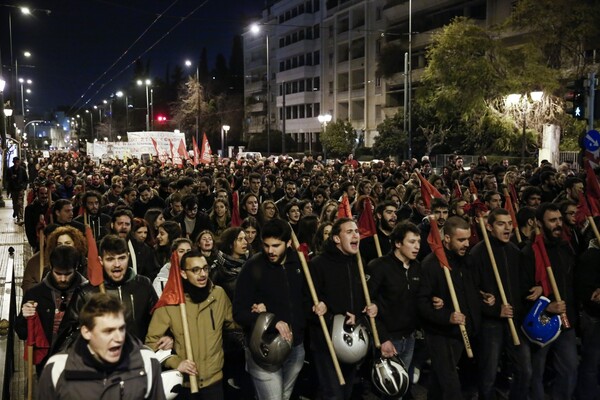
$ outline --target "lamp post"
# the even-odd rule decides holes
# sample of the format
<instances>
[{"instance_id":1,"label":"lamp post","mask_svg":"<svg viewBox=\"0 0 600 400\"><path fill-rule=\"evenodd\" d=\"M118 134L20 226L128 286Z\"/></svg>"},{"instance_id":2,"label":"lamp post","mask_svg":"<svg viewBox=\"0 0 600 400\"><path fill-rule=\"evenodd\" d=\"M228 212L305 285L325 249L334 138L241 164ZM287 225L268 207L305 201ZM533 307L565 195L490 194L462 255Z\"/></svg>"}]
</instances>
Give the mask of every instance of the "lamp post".
<instances>
[{"instance_id":1,"label":"lamp post","mask_svg":"<svg viewBox=\"0 0 600 400\"><path fill-rule=\"evenodd\" d=\"M197 92L196 94L197 98L196 111L196 141L199 142L199 120L201 103L200 94L200 90L199 69L199 65L197 65L196 68L196 82L197 86L196 88ZM193 63L189 60L185 60L185 64L187 67L191 67Z\"/></svg>"},{"instance_id":2,"label":"lamp post","mask_svg":"<svg viewBox=\"0 0 600 400\"><path fill-rule=\"evenodd\" d=\"M86 109L85 111L90 117L90 134L89 136L91 140L94 136L93 118L93 112L90 112L92 111Z\"/></svg>"},{"instance_id":3,"label":"lamp post","mask_svg":"<svg viewBox=\"0 0 600 400\"><path fill-rule=\"evenodd\" d=\"M322 114L317 117L319 122L322 124L322 134L326 131L327 125L332 119L332 115L330 114ZM323 146L324 158L326 161L326 150Z\"/></svg>"},{"instance_id":4,"label":"lamp post","mask_svg":"<svg viewBox=\"0 0 600 400\"><path fill-rule=\"evenodd\" d=\"M222 125L221 130L221 135L222 147L221 145L222 151L222 158L225 158L225 141L226 143L225 137L227 133L230 129L230 126L228 125Z\"/></svg>"},{"instance_id":5,"label":"lamp post","mask_svg":"<svg viewBox=\"0 0 600 400\"><path fill-rule=\"evenodd\" d=\"M146 131L150 131L150 108L149 91L149 87L151 84L151 79L147 79L143 81L141 80L137 80L137 85L140 86L145 85L146 93Z\"/></svg>"},{"instance_id":6,"label":"lamp post","mask_svg":"<svg viewBox=\"0 0 600 400\"><path fill-rule=\"evenodd\" d=\"M24 85L25 83L29 85L31 85L33 80L29 79L19 78L20 87L21 91L21 111L23 116L25 116L25 112L26 112L24 104L25 103L24 96ZM30 93L30 91L28 88L28 93Z\"/></svg>"},{"instance_id":7,"label":"lamp post","mask_svg":"<svg viewBox=\"0 0 600 400\"><path fill-rule=\"evenodd\" d=\"M271 78L270 73L270 67L269 44L269 36L268 32L265 33L266 47L266 85L267 107L266 127L267 133L267 155L270 156L270 136L271 114L271 103L270 82ZM250 30L253 34L258 35L260 28L259 24L252 24Z\"/></svg>"},{"instance_id":8,"label":"lamp post","mask_svg":"<svg viewBox=\"0 0 600 400\"><path fill-rule=\"evenodd\" d=\"M531 105L542 100L543 96L543 92L539 91L535 91L523 94L511 94L506 97L506 105L516 107L522 114L522 126L521 149L521 164L523 165L525 161L525 156L527 144L526 134L527 124L527 115L530 110Z\"/></svg>"},{"instance_id":9,"label":"lamp post","mask_svg":"<svg viewBox=\"0 0 600 400\"><path fill-rule=\"evenodd\" d=\"M128 118L129 111L128 96L122 91L117 91L116 94L116 96L120 98L123 97L125 98L126 118L126 132L128 131L129 127L129 116Z\"/></svg>"}]
</instances>

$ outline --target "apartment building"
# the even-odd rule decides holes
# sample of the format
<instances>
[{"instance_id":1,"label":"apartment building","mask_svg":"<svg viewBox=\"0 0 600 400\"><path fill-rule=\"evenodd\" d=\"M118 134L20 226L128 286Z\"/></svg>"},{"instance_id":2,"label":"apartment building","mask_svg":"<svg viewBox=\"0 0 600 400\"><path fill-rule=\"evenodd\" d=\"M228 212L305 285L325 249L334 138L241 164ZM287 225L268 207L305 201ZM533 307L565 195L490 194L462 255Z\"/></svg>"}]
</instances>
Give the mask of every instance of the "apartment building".
<instances>
[{"instance_id":1,"label":"apartment building","mask_svg":"<svg viewBox=\"0 0 600 400\"><path fill-rule=\"evenodd\" d=\"M321 147L318 139L322 128L317 118L321 114L331 114L334 121L339 119L351 121L358 139L367 147L371 147L377 134L377 125L404 108L404 54L409 48L409 5L412 11L411 60L413 94L426 63L425 53L433 32L449 23L457 16L467 16L488 26L499 23L509 16L513 6L512 0L415 0L411 2L407 0L279 0L264 9L259 24L264 28L261 35L244 34L246 118L247 135L263 131L266 125L267 103L271 105L271 129L283 130L297 142L299 151L319 151ZM397 73L383 80L377 71L377 61L381 52L394 48L397 53L398 65ZM271 102L267 101L266 68L266 33L268 33L270 85Z\"/></svg>"}]
</instances>

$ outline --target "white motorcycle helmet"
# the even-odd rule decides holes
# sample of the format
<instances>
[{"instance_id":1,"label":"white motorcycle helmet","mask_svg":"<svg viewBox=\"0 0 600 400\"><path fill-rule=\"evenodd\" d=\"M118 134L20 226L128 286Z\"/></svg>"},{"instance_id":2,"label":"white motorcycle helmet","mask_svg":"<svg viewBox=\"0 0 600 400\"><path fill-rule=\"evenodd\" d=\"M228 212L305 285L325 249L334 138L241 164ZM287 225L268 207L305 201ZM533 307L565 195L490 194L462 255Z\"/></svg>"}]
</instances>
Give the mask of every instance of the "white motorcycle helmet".
<instances>
[{"instance_id":1,"label":"white motorcycle helmet","mask_svg":"<svg viewBox=\"0 0 600 400\"><path fill-rule=\"evenodd\" d=\"M384 395L395 397L399 397L404 396L408 390L410 381L408 374L401 360L396 357L386 358L381 357L375 360L371 373L372 381L375 387Z\"/></svg>"},{"instance_id":2,"label":"white motorcycle helmet","mask_svg":"<svg viewBox=\"0 0 600 400\"><path fill-rule=\"evenodd\" d=\"M346 316L339 314L334 316L332 331L332 341L335 352L339 360L344 363L350 364L357 363L365 357L369 348L369 337L368 332L365 326L359 323L353 326L345 324Z\"/></svg>"},{"instance_id":3,"label":"white motorcycle helmet","mask_svg":"<svg viewBox=\"0 0 600 400\"><path fill-rule=\"evenodd\" d=\"M168 400L172 400L176 398L179 394L179 392L183 384L183 374L177 370L167 370L169 371L162 372L161 375L165 397Z\"/></svg>"}]
</instances>

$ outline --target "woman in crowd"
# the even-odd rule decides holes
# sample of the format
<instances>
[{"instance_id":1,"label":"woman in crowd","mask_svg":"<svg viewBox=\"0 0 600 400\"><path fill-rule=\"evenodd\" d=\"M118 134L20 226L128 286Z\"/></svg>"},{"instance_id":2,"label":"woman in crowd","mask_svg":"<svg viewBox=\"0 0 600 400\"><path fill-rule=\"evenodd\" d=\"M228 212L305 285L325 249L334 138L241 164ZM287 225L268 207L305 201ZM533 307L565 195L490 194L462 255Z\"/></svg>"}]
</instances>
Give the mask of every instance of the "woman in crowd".
<instances>
[{"instance_id":1,"label":"woman in crowd","mask_svg":"<svg viewBox=\"0 0 600 400\"><path fill-rule=\"evenodd\" d=\"M195 243L198 248L201 252L207 261L207 264L211 267L211 271L215 267L215 263L217 258L218 251L215 244L215 236L212 231L208 230L203 230L199 235Z\"/></svg>"},{"instance_id":2,"label":"woman in crowd","mask_svg":"<svg viewBox=\"0 0 600 400\"><path fill-rule=\"evenodd\" d=\"M265 200L261 205L261 211L262 217L261 226L269 220L279 218L279 211L274 201L272 200Z\"/></svg>"},{"instance_id":3,"label":"woman in crowd","mask_svg":"<svg viewBox=\"0 0 600 400\"><path fill-rule=\"evenodd\" d=\"M319 221L317 216L313 215L308 215L301 218L298 224L298 240L302 249L307 257L307 262L313 255L315 250L313 246L313 241L315 233L317 230Z\"/></svg>"},{"instance_id":4,"label":"woman in crowd","mask_svg":"<svg viewBox=\"0 0 600 400\"><path fill-rule=\"evenodd\" d=\"M337 216L338 209L339 205L337 201L333 200L330 200L326 202L326 203L323 207L321 212L320 219L318 219L322 222L326 221L333 222Z\"/></svg>"},{"instance_id":5,"label":"woman in crowd","mask_svg":"<svg viewBox=\"0 0 600 400\"><path fill-rule=\"evenodd\" d=\"M229 209L229 205L226 200L220 199L216 199L214 202L213 208L209 216L211 223L214 228L215 237L219 237L224 230L228 228L231 222L231 214Z\"/></svg>"},{"instance_id":6,"label":"woman in crowd","mask_svg":"<svg viewBox=\"0 0 600 400\"><path fill-rule=\"evenodd\" d=\"M304 218L304 216L313 215L313 208L312 201L307 199L300 201L299 205L301 214Z\"/></svg>"},{"instance_id":7,"label":"woman in crowd","mask_svg":"<svg viewBox=\"0 0 600 400\"><path fill-rule=\"evenodd\" d=\"M179 223L172 221L167 221L158 228L156 251L156 255L159 265L163 265L169 262L171 254L171 245L173 241L181 236L182 231Z\"/></svg>"},{"instance_id":8,"label":"woman in crowd","mask_svg":"<svg viewBox=\"0 0 600 400\"><path fill-rule=\"evenodd\" d=\"M140 218L134 218L131 229L131 234L132 238L136 240L140 243L142 243L148 246L153 247L155 243L155 239L152 235L152 231L149 226L147 220Z\"/></svg>"},{"instance_id":9,"label":"woman in crowd","mask_svg":"<svg viewBox=\"0 0 600 400\"><path fill-rule=\"evenodd\" d=\"M256 253L262 251L262 243L260 237L260 227L257 220L253 217L248 217L243 220L241 226L244 231L246 235L246 239L248 246L248 257L250 257Z\"/></svg>"},{"instance_id":10,"label":"woman in crowd","mask_svg":"<svg viewBox=\"0 0 600 400\"><path fill-rule=\"evenodd\" d=\"M260 221L259 210L260 210L259 205L259 200L257 196L251 193L246 193L248 194L244 195L240 202L240 217L245 218L251 216Z\"/></svg>"},{"instance_id":11,"label":"woman in crowd","mask_svg":"<svg viewBox=\"0 0 600 400\"><path fill-rule=\"evenodd\" d=\"M161 208L149 208L144 215L144 220L148 223L149 231L149 235L154 244L158 233L158 229L165 221Z\"/></svg>"},{"instance_id":12,"label":"woman in crowd","mask_svg":"<svg viewBox=\"0 0 600 400\"><path fill-rule=\"evenodd\" d=\"M313 251L316 255L321 254L324 250L324 246L328 239L332 228L333 223L330 221L325 221L320 224L317 229L316 233L314 237L313 246Z\"/></svg>"},{"instance_id":13,"label":"woman in crowd","mask_svg":"<svg viewBox=\"0 0 600 400\"><path fill-rule=\"evenodd\" d=\"M284 213L287 220L290 224L296 235L298 231L298 222L300 219L301 213L300 209L299 202L293 201L286 205Z\"/></svg>"}]
</instances>

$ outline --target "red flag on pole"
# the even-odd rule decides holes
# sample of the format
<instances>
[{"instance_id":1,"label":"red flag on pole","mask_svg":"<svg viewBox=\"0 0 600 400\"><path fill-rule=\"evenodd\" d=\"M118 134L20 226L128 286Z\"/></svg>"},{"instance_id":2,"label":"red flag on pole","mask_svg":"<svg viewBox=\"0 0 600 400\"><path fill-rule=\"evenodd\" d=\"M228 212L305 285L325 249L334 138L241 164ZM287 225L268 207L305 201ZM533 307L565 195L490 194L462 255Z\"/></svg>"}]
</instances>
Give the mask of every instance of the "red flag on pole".
<instances>
[{"instance_id":1,"label":"red flag on pole","mask_svg":"<svg viewBox=\"0 0 600 400\"><path fill-rule=\"evenodd\" d=\"M363 210L358 220L358 226L361 240L367 237L374 236L377 232L376 226L373 214L373 210L371 201L368 197L364 199L363 205Z\"/></svg>"},{"instance_id":2,"label":"red flag on pole","mask_svg":"<svg viewBox=\"0 0 600 400\"><path fill-rule=\"evenodd\" d=\"M158 145L155 139L151 137L151 140L156 152L157 157L159 157L160 156L158 148Z\"/></svg>"},{"instance_id":3,"label":"red flag on pole","mask_svg":"<svg viewBox=\"0 0 600 400\"><path fill-rule=\"evenodd\" d=\"M183 290L180 271L180 261L176 251L174 251L171 256L170 261L170 267L168 280L159 299L153 308L151 312L161 307L169 305L185 304L185 298Z\"/></svg>"},{"instance_id":4,"label":"red flag on pole","mask_svg":"<svg viewBox=\"0 0 600 400\"><path fill-rule=\"evenodd\" d=\"M208 164L211 162L212 158L212 152L205 132L203 135L203 137L201 153L200 161L203 163Z\"/></svg>"},{"instance_id":5,"label":"red flag on pole","mask_svg":"<svg viewBox=\"0 0 600 400\"><path fill-rule=\"evenodd\" d=\"M49 343L45 335L38 313L37 312L31 317L27 317L27 337L26 346L24 354L24 360L28 361L28 355L27 346L33 346L33 364L36 365L40 364L47 354L49 350Z\"/></svg>"},{"instance_id":6,"label":"red flag on pole","mask_svg":"<svg viewBox=\"0 0 600 400\"><path fill-rule=\"evenodd\" d=\"M174 146L171 139L169 139L170 151L170 156L171 160L174 160Z\"/></svg>"},{"instance_id":7,"label":"red flag on pole","mask_svg":"<svg viewBox=\"0 0 600 400\"><path fill-rule=\"evenodd\" d=\"M421 182L421 195L427 209L431 209L431 198L443 198L440 192L428 181L418 172L417 173L418 178Z\"/></svg>"},{"instance_id":8,"label":"red flag on pole","mask_svg":"<svg viewBox=\"0 0 600 400\"><path fill-rule=\"evenodd\" d=\"M234 227L240 226L242 222L239 211L239 195L237 191L234 191L232 195L232 209L231 226Z\"/></svg>"},{"instance_id":9,"label":"red flag on pole","mask_svg":"<svg viewBox=\"0 0 600 400\"><path fill-rule=\"evenodd\" d=\"M197 142L195 137L193 137L193 155L194 153L193 161L193 165L196 166L200 163L200 151L199 151Z\"/></svg>"},{"instance_id":10,"label":"red flag on pole","mask_svg":"<svg viewBox=\"0 0 600 400\"><path fill-rule=\"evenodd\" d=\"M513 206L512 201L510 194L507 195L509 196L505 196L505 206L504 208L509 212L513 225L514 229L517 230L519 229L517 220L515 210Z\"/></svg>"},{"instance_id":11,"label":"red flag on pole","mask_svg":"<svg viewBox=\"0 0 600 400\"><path fill-rule=\"evenodd\" d=\"M546 268L550 265L549 259L546 250L543 234L540 233L536 235L535 239L532 245L535 257L535 277L536 285L540 285L542 287L544 296L548 296L552 291L550 283L548 277Z\"/></svg>"},{"instance_id":12,"label":"red flag on pole","mask_svg":"<svg viewBox=\"0 0 600 400\"><path fill-rule=\"evenodd\" d=\"M428 236L427 241L432 251L436 256L442 268L447 268L451 271L451 268L447 259L441 238L441 235L435 219L430 219L430 232Z\"/></svg>"},{"instance_id":13,"label":"red flag on pole","mask_svg":"<svg viewBox=\"0 0 600 400\"><path fill-rule=\"evenodd\" d=\"M90 282L93 286L98 286L103 283L103 268L99 261L98 252L95 239L90 226L86 225L85 227L88 252L87 256L88 264L88 278Z\"/></svg>"},{"instance_id":14,"label":"red flag on pole","mask_svg":"<svg viewBox=\"0 0 600 400\"><path fill-rule=\"evenodd\" d=\"M347 194L343 194L342 200L338 207L338 218L352 218L352 214Z\"/></svg>"},{"instance_id":15,"label":"red flag on pole","mask_svg":"<svg viewBox=\"0 0 600 400\"><path fill-rule=\"evenodd\" d=\"M188 153L183 139L181 139L178 148L178 154L180 155L182 162L185 160L189 159L189 155Z\"/></svg>"}]
</instances>

